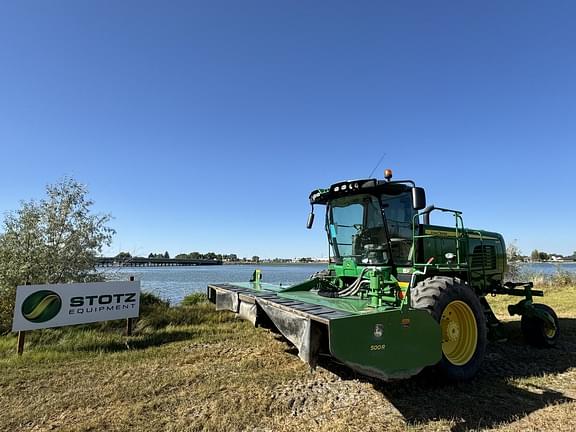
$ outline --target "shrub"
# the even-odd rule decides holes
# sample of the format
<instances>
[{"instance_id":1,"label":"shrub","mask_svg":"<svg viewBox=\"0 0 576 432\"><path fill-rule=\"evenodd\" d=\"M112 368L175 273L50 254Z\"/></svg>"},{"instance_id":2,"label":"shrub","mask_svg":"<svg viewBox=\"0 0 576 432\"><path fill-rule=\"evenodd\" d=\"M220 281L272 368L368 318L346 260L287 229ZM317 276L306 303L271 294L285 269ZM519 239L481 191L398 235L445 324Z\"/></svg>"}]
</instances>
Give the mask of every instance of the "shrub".
<instances>
[{"instance_id":1,"label":"shrub","mask_svg":"<svg viewBox=\"0 0 576 432\"><path fill-rule=\"evenodd\" d=\"M550 280L550 284L554 286L565 286L576 285L576 273L569 272L565 270L558 266L556 270L556 273L551 276Z\"/></svg>"},{"instance_id":2,"label":"shrub","mask_svg":"<svg viewBox=\"0 0 576 432\"><path fill-rule=\"evenodd\" d=\"M27 284L39 284L95 281L101 279L95 269L95 256L102 252L102 247L110 245L114 230L107 226L111 216L91 214L92 202L87 196L87 188L72 179L66 178L60 182L46 187L46 198L39 201L23 202L19 210L6 214L3 223L3 231L0 235L0 334L10 331L16 286Z\"/></svg>"},{"instance_id":3,"label":"shrub","mask_svg":"<svg viewBox=\"0 0 576 432\"><path fill-rule=\"evenodd\" d=\"M143 293L141 298L145 298L146 305L141 300L141 306L140 317L136 325L136 330L139 332L162 329L168 326L187 325L196 325L208 323L220 323L234 320L234 314L217 313L211 303L208 303L206 295L202 293L193 293L185 297L181 305L170 307L169 303L150 293Z\"/></svg>"},{"instance_id":4,"label":"shrub","mask_svg":"<svg viewBox=\"0 0 576 432\"><path fill-rule=\"evenodd\" d=\"M184 297L181 304L185 306L195 305L201 303L207 303L208 299L205 293L192 293Z\"/></svg>"},{"instance_id":5,"label":"shrub","mask_svg":"<svg viewBox=\"0 0 576 432\"><path fill-rule=\"evenodd\" d=\"M507 261L507 272L505 276L506 280L514 281L518 281L520 279L521 269L521 253L514 240L514 242L509 243L506 249Z\"/></svg>"}]
</instances>

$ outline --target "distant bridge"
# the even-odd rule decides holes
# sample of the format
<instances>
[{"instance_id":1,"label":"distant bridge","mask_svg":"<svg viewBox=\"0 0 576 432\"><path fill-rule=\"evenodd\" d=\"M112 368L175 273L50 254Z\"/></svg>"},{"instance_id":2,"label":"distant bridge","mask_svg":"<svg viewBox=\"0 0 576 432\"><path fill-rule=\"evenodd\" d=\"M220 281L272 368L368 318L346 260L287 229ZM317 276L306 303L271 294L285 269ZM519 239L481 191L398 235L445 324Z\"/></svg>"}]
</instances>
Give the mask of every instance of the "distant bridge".
<instances>
[{"instance_id":1,"label":"distant bridge","mask_svg":"<svg viewBox=\"0 0 576 432\"><path fill-rule=\"evenodd\" d=\"M199 259L157 258L134 257L130 258L102 257L96 257L96 266L103 267L115 266L132 267L149 267L172 266L197 266L218 265L222 265L222 261L220 260Z\"/></svg>"}]
</instances>

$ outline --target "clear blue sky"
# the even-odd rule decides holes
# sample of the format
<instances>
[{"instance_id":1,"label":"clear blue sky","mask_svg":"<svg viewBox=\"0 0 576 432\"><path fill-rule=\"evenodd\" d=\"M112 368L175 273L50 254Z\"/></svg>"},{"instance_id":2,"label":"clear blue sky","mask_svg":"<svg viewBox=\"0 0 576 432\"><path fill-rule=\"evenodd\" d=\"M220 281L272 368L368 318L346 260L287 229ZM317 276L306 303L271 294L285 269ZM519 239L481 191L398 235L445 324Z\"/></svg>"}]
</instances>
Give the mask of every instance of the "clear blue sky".
<instances>
[{"instance_id":1,"label":"clear blue sky","mask_svg":"<svg viewBox=\"0 0 576 432\"><path fill-rule=\"evenodd\" d=\"M528 254L533 248L566 254L576 251L576 150L576 1L387 1L81 1L0 1L0 212L18 208L19 200L42 197L44 185L69 174L88 185L98 210L112 213L117 232L111 254L125 249L133 253L211 251L261 257L326 256L327 248L320 222L311 232L304 229L310 190L344 179L366 177L385 151L386 155L377 175L386 167L393 168L397 178L411 178L427 189L429 203L462 209L466 226L500 231Z\"/></svg>"}]
</instances>

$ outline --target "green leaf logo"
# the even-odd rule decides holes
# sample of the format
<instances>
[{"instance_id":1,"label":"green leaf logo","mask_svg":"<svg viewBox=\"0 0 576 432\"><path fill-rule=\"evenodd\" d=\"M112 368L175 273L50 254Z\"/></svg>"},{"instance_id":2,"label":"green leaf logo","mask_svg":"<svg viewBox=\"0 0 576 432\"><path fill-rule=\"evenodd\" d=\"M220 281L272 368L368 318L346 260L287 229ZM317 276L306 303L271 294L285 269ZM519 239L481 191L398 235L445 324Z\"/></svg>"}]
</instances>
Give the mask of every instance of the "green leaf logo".
<instances>
[{"instance_id":1,"label":"green leaf logo","mask_svg":"<svg viewBox=\"0 0 576 432\"><path fill-rule=\"evenodd\" d=\"M23 302L21 310L24 317L29 321L36 323L41 323L52 319L60 312L62 304L61 298L55 292L47 290L41 290L29 295Z\"/></svg>"}]
</instances>

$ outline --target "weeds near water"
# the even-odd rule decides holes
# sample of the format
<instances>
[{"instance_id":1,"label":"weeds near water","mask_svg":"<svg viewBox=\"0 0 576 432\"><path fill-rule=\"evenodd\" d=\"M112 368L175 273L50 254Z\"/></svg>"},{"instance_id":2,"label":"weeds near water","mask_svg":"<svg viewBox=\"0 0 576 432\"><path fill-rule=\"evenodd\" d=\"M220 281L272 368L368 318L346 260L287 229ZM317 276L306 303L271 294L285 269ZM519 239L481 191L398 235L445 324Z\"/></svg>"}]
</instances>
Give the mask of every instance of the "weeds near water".
<instances>
[{"instance_id":1,"label":"weeds near water","mask_svg":"<svg viewBox=\"0 0 576 432\"><path fill-rule=\"evenodd\" d=\"M186 296L185 296L181 303L183 306L187 306L196 305L200 303L207 303L208 301L206 294L202 293L192 293Z\"/></svg>"},{"instance_id":2,"label":"weeds near water","mask_svg":"<svg viewBox=\"0 0 576 432\"><path fill-rule=\"evenodd\" d=\"M576 272L572 272L565 270L558 264L554 273L550 274L545 274L541 272L531 272L521 271L518 280L533 282L535 286L555 288L553 287L561 287L576 286Z\"/></svg>"}]
</instances>

